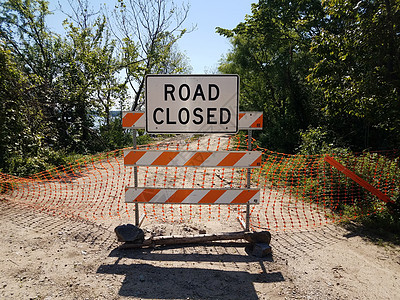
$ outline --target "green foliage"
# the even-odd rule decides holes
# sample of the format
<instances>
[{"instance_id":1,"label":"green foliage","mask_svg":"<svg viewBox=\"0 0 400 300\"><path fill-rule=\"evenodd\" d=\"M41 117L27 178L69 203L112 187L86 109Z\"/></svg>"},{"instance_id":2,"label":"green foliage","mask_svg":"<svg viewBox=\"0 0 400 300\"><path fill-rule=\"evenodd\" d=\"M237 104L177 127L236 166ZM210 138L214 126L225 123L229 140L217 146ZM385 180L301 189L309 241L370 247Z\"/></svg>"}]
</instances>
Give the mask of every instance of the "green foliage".
<instances>
[{"instance_id":1,"label":"green foliage","mask_svg":"<svg viewBox=\"0 0 400 300\"><path fill-rule=\"evenodd\" d=\"M145 76L148 74L182 74L191 72L191 68L188 64L187 57L176 48L177 41L188 31L181 27L186 18L190 7L184 3L179 6L170 0L119 0L114 12L116 26L115 30L120 34L120 46L123 56L122 66L125 74L125 81L135 93L131 110L141 110L144 105L144 92Z\"/></svg>"},{"instance_id":2,"label":"green foliage","mask_svg":"<svg viewBox=\"0 0 400 300\"><path fill-rule=\"evenodd\" d=\"M25 1L13 0L0 3L0 86L0 168L5 172L9 171L13 160L36 155L43 143L47 131L46 127L47 123L44 113L44 107L41 102L49 93L49 71L52 65L51 52L53 44L49 42L49 36L45 30L44 19L49 13L46 2L40 1Z\"/></svg>"},{"instance_id":3,"label":"green foliage","mask_svg":"<svg viewBox=\"0 0 400 300\"><path fill-rule=\"evenodd\" d=\"M116 118L111 121L107 126L107 124L100 126L100 134L102 139L107 145L108 150L118 149L126 147L132 144L132 137L130 132L122 128L121 123L121 118Z\"/></svg>"},{"instance_id":4,"label":"green foliage","mask_svg":"<svg viewBox=\"0 0 400 300\"><path fill-rule=\"evenodd\" d=\"M60 148L81 153L105 150L106 146L94 128L94 115L105 118L106 128L110 127L110 111L116 98L124 96L125 85L118 82L115 76L119 68L118 60L114 58L115 47L106 30L106 21L104 17L98 17L90 27L87 23L83 27L67 21L63 22L67 30L67 37L62 42L62 50L59 57L62 62L59 76L56 81L57 88L61 91L57 100L58 104L58 109L52 113L54 120L57 124L57 133L58 139L57 144Z\"/></svg>"},{"instance_id":5,"label":"green foliage","mask_svg":"<svg viewBox=\"0 0 400 300\"><path fill-rule=\"evenodd\" d=\"M122 119L119 117L112 120L108 126L104 125L100 127L100 134L102 139L107 145L107 150L122 149L120 148L132 147L133 139L131 130L123 129L121 125ZM146 134L143 129L138 129L136 139L138 145L142 145L152 143L153 139L150 135Z\"/></svg>"},{"instance_id":6,"label":"green foliage","mask_svg":"<svg viewBox=\"0 0 400 300\"><path fill-rule=\"evenodd\" d=\"M0 106L0 170L7 171L10 160L16 157L35 155L43 138L42 131L42 127L40 123L42 117L41 112L37 107L33 106L31 95L25 91L31 87L31 84L26 76L18 69L16 64L12 57L11 52L0 44L0 97L2 100Z\"/></svg>"},{"instance_id":7,"label":"green foliage","mask_svg":"<svg viewBox=\"0 0 400 300\"><path fill-rule=\"evenodd\" d=\"M399 143L400 122L398 116L400 112L399 102L400 98L400 1L396 0L384 1L335 1L323 1L326 15L324 24L319 32L313 39L311 50L318 60L312 69L308 79L322 94L323 98L319 105L328 124L342 136L346 136L353 148L360 149L371 147L378 148L398 147Z\"/></svg>"},{"instance_id":8,"label":"green foliage","mask_svg":"<svg viewBox=\"0 0 400 300\"><path fill-rule=\"evenodd\" d=\"M8 162L8 172L20 176L27 176L31 174L37 173L51 168L58 164L62 165L63 161L60 155L56 152L48 148L41 148L35 156L13 156Z\"/></svg>"},{"instance_id":9,"label":"green foliage","mask_svg":"<svg viewBox=\"0 0 400 300\"><path fill-rule=\"evenodd\" d=\"M169 30L168 24L179 10L168 12L167 22L158 27L156 36L152 36L152 46L139 53L138 49L146 44L145 40L135 41L127 37L143 36L144 31L134 33L130 27L131 35L122 38L122 47L117 50L117 41L110 35L108 19L103 14L90 12L89 1L70 2L73 13L63 22L66 32L63 37L50 31L45 19L51 13L48 8L48 2L43 0L7 0L0 3L0 170L17 175L26 175L44 170L58 164L63 164L71 153L86 154L106 151L131 145L131 134L121 128L121 119L112 119L110 112L117 107L122 111L128 108L127 80L121 81L122 71L126 71L128 76L142 78L145 72L183 72L187 70L184 58L174 47L175 42L185 31L175 34ZM130 1L134 9L140 14L144 23L157 21L157 14L145 14L141 7L154 8L147 1ZM149 137L142 134L138 137L138 142L149 142ZM165 1L152 3L165 6ZM139 98L142 91L137 91Z\"/></svg>"},{"instance_id":10,"label":"green foliage","mask_svg":"<svg viewBox=\"0 0 400 300\"><path fill-rule=\"evenodd\" d=\"M298 141L298 130L306 127L312 122L313 116L312 98L314 95L305 80L309 69L313 64L313 58L309 51L309 47L314 31L318 29L322 13L321 1L260 1L252 6L252 15L246 17L245 22L239 24L232 30L217 28L217 32L229 38L232 44L233 48L219 68L222 73L236 73L240 75L241 81L241 101L240 106L242 110L255 110L264 111L264 130L259 139L264 147L282 152L293 152Z\"/></svg>"},{"instance_id":11,"label":"green foliage","mask_svg":"<svg viewBox=\"0 0 400 300\"><path fill-rule=\"evenodd\" d=\"M137 144L140 145L146 145L151 143L154 139L149 135L144 133L144 132L145 131L141 132L143 130L139 131L139 136L137 138Z\"/></svg>"},{"instance_id":12,"label":"green foliage","mask_svg":"<svg viewBox=\"0 0 400 300\"><path fill-rule=\"evenodd\" d=\"M242 110L264 110L264 129L259 139L264 147L281 152L292 153L298 146L299 140L304 139L304 132L310 127L315 128L322 127L336 147L348 148L353 150L398 148L400 141L399 101L400 95L400 0L378 1L288 1L264 0L252 5L252 13L232 30L217 28L218 33L228 38L232 45L232 50L221 63L219 70L223 73L238 73L241 78L241 101L240 105Z\"/></svg>"},{"instance_id":13,"label":"green foliage","mask_svg":"<svg viewBox=\"0 0 400 300\"><path fill-rule=\"evenodd\" d=\"M85 152L102 150L99 136L94 127L93 114L102 115L103 111L111 107L114 94L110 94L108 101L105 105L98 99L110 90L121 89L119 85L112 80L117 71L114 60L112 42L108 41L105 31L105 18L98 18L91 27L83 28L68 24L70 29L66 38L62 38L49 31L45 19L50 12L46 1L34 0L30 1L10 0L0 4L2 74L1 83L4 88L1 98L3 109L0 113L2 146L4 150L0 156L0 167L6 172L17 174L25 174L45 168L51 164L51 152Z\"/></svg>"},{"instance_id":14,"label":"green foliage","mask_svg":"<svg viewBox=\"0 0 400 300\"><path fill-rule=\"evenodd\" d=\"M248 148L249 139L248 136L248 132L244 131L239 131L238 133L233 140L231 147L232 150L247 150ZM253 138L252 137L251 145L251 149L255 149L260 146L258 141Z\"/></svg>"},{"instance_id":15,"label":"green foliage","mask_svg":"<svg viewBox=\"0 0 400 300\"><path fill-rule=\"evenodd\" d=\"M281 154L274 152L268 153L268 158L263 168L262 172L271 184L271 186L278 187L291 187L299 189L304 188L305 186L314 182L313 180L307 181L307 180L317 174L318 171L315 166L316 162L316 158L311 156L306 156L298 155L294 156ZM306 180L306 182L302 181Z\"/></svg>"},{"instance_id":16,"label":"green foliage","mask_svg":"<svg viewBox=\"0 0 400 300\"><path fill-rule=\"evenodd\" d=\"M337 147L338 142L336 137L334 136L334 132L327 132L321 127L314 128L310 127L304 131L300 131L300 137L301 141L297 151L299 154L306 155L324 154L329 153L344 154L348 152L348 150L343 148Z\"/></svg>"}]
</instances>

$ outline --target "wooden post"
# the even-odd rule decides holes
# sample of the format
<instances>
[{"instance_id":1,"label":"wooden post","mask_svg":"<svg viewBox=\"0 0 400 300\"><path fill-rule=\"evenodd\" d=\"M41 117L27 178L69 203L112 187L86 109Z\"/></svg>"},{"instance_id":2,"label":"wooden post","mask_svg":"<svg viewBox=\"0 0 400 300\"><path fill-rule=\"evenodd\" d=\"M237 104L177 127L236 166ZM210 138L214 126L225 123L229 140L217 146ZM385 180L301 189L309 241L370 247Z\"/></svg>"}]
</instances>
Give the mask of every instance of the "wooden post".
<instances>
[{"instance_id":1,"label":"wooden post","mask_svg":"<svg viewBox=\"0 0 400 300\"><path fill-rule=\"evenodd\" d=\"M145 239L142 243L125 243L120 246L121 249L137 248L148 247L153 247L156 245L173 245L190 244L203 243L215 241L219 241L234 240L243 239L253 244L258 243L264 243L269 244L271 239L271 235L268 231L254 232L236 232L216 234L204 234L192 236L181 236L177 235L173 236L156 236Z\"/></svg>"}]
</instances>

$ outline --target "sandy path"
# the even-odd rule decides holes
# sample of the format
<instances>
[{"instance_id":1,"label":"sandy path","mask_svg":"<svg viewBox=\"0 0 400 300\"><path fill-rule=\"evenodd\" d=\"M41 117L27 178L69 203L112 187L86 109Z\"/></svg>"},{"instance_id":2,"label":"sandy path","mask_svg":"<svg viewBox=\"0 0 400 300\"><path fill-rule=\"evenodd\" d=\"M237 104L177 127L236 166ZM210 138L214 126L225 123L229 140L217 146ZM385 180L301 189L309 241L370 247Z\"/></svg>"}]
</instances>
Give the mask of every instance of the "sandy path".
<instances>
[{"instance_id":1,"label":"sandy path","mask_svg":"<svg viewBox=\"0 0 400 300\"><path fill-rule=\"evenodd\" d=\"M321 228L313 231L274 233L272 243L273 255L261 260L247 255L244 246L239 244L222 244L123 251L119 251L111 228L88 222L65 219L27 210L0 203L0 249L2 253L0 264L0 295L2 299L122 299L129 298L135 299L397 299L400 288L400 247L383 247L372 244L356 234L334 226ZM196 233L194 226L186 226L187 233Z\"/></svg>"}]
</instances>

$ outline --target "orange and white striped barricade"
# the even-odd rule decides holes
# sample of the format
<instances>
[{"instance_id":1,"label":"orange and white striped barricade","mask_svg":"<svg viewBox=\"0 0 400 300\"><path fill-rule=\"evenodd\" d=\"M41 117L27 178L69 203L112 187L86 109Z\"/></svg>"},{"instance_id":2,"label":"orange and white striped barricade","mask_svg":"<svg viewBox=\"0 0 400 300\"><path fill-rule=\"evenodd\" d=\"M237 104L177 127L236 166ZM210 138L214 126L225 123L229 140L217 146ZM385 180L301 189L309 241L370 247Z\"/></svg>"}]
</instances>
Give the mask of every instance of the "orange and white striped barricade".
<instances>
[{"instance_id":1,"label":"orange and white striped barricade","mask_svg":"<svg viewBox=\"0 0 400 300\"><path fill-rule=\"evenodd\" d=\"M230 167L247 168L247 181L246 188L250 190L250 176L252 168L261 167L261 154L256 159L252 156L256 154L248 154L217 151L221 154L213 154L207 151L193 153L172 153L172 151L154 152L144 153L144 151L132 150L126 150L124 161L126 165L130 165L134 167L135 187L137 187L137 166L149 166L148 163L152 166L162 166L205 167L209 166L218 167ZM255 111L238 112L238 130L248 130L248 153L254 153L251 148L253 130L263 130L263 113ZM146 129L146 116L144 112L124 111L122 114L122 127L128 129L133 129L134 148L136 149L136 129ZM244 228L249 231L250 209L247 202L246 213L246 221L240 220ZM136 213L136 224L139 225L138 213ZM135 211L138 212L139 208L136 201ZM197 193L193 193L191 198Z\"/></svg>"},{"instance_id":2,"label":"orange and white striped barricade","mask_svg":"<svg viewBox=\"0 0 400 300\"><path fill-rule=\"evenodd\" d=\"M239 130L262 130L263 128L263 112L253 111L247 111L245 112L239 112Z\"/></svg>"},{"instance_id":3,"label":"orange and white striped barricade","mask_svg":"<svg viewBox=\"0 0 400 300\"><path fill-rule=\"evenodd\" d=\"M133 111L135 112L127 111L123 111L122 114L122 127L128 129L144 129L146 121L144 112L139 112Z\"/></svg>"},{"instance_id":4,"label":"orange and white striped barricade","mask_svg":"<svg viewBox=\"0 0 400 300\"><path fill-rule=\"evenodd\" d=\"M128 166L139 167L143 166L148 167L185 167L206 168L210 167L217 168L245 168L249 170L253 168L260 168L262 152L256 151L190 151L168 150L145 150L129 149L124 151L124 165ZM239 189L233 188L168 188L146 187L138 187L135 181L135 187L125 187L125 203L162 204L196 204L200 205L205 204L209 205L213 204L242 205L258 204L260 200L260 189L251 189L249 183L246 188ZM135 209L136 220L140 219Z\"/></svg>"},{"instance_id":5,"label":"orange and white striped barricade","mask_svg":"<svg viewBox=\"0 0 400 300\"><path fill-rule=\"evenodd\" d=\"M174 189L168 188L143 188L127 187L125 190L125 202L130 203L166 204L204 204L208 205L215 204L258 204L260 197L260 189L219 189L199 188L201 189L191 188Z\"/></svg>"},{"instance_id":6,"label":"orange and white striped barricade","mask_svg":"<svg viewBox=\"0 0 400 300\"><path fill-rule=\"evenodd\" d=\"M251 111L247 111L245 112L239 112L239 130L262 130L263 126L263 112ZM122 127L126 129L145 129L146 121L146 117L144 112L128 111L122 111Z\"/></svg>"},{"instance_id":7,"label":"orange and white striped barricade","mask_svg":"<svg viewBox=\"0 0 400 300\"><path fill-rule=\"evenodd\" d=\"M174 167L213 167L250 168L261 168L261 157L262 153L257 151L184 151L162 150L124 150L124 164L128 166L151 166Z\"/></svg>"}]
</instances>

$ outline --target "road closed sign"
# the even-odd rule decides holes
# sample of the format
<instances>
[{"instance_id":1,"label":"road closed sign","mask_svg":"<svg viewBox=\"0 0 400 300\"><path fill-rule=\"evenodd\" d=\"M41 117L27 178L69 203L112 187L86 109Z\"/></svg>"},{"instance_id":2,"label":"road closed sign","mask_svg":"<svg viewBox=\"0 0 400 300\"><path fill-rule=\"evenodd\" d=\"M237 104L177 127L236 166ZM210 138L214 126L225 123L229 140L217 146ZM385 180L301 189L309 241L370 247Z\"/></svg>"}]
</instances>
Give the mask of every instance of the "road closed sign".
<instances>
[{"instance_id":1,"label":"road closed sign","mask_svg":"<svg viewBox=\"0 0 400 300\"><path fill-rule=\"evenodd\" d=\"M239 82L239 75L146 75L146 131L149 133L236 133L238 129Z\"/></svg>"}]
</instances>

